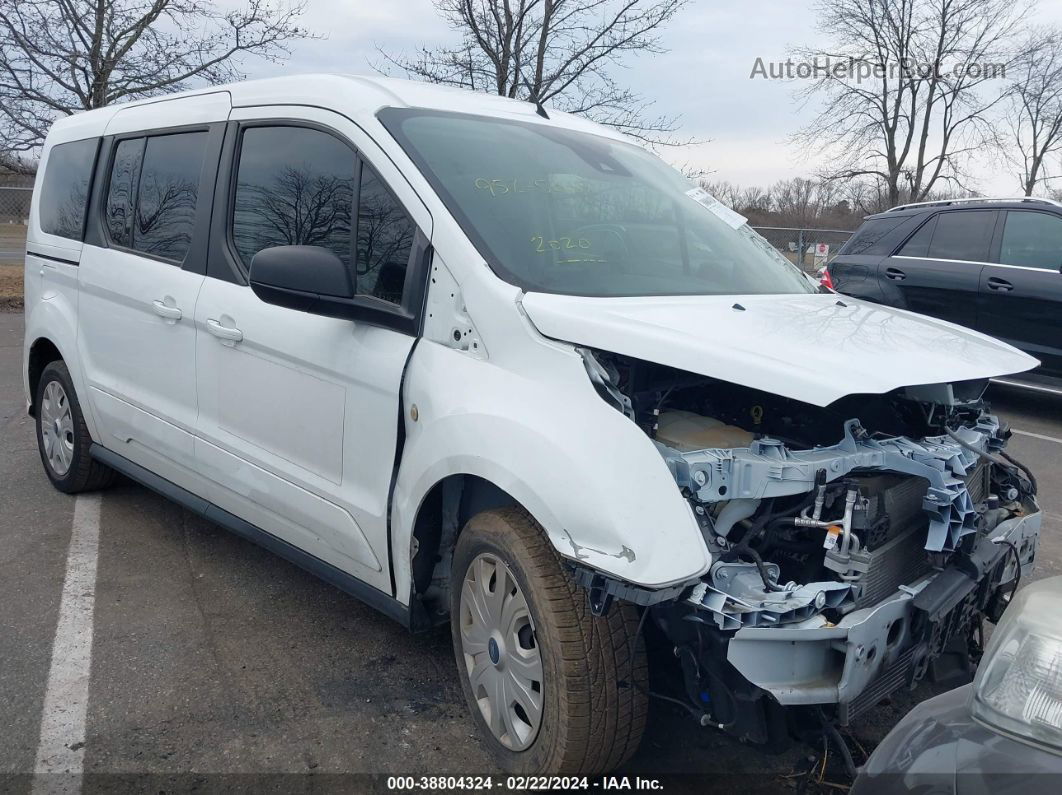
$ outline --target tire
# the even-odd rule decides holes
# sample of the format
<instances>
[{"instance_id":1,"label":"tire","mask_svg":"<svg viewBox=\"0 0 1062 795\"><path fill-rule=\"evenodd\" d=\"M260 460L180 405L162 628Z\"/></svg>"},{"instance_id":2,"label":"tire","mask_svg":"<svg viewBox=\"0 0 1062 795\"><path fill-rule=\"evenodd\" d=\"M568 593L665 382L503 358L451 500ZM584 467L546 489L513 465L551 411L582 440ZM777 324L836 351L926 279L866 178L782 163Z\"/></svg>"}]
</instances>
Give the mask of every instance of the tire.
<instances>
[{"instance_id":1,"label":"tire","mask_svg":"<svg viewBox=\"0 0 1062 795\"><path fill-rule=\"evenodd\" d=\"M459 535L454 554L451 591L451 626L458 671L467 703L486 746L502 771L521 774L588 775L607 773L625 761L638 749L647 715L648 672L643 639L638 633L639 613L633 605L615 602L605 617L592 616L585 591L577 587L541 527L521 508L505 508L482 512L470 520ZM514 708L509 720L516 729L499 737L487 716L496 714L489 704L481 706L492 667L506 674L512 667L512 682L531 668L521 660L536 650L541 661L537 721L529 720L521 727L520 710ZM518 597L526 601L529 625L513 635L508 620L499 621L495 646L483 652L479 616L471 613L498 591L498 582L506 582L495 612L499 615L518 615ZM509 685L526 717L535 718L534 705L523 709L529 691ZM506 724L503 712L494 723ZM514 637L521 649L512 652ZM503 702L508 699L503 687L500 697Z\"/></svg>"},{"instance_id":2,"label":"tire","mask_svg":"<svg viewBox=\"0 0 1062 795\"><path fill-rule=\"evenodd\" d=\"M92 442L67 366L59 359L48 364L42 373L35 396L37 441L43 467L53 485L62 492L71 494L104 488L112 484L116 476L115 471L92 459L88 453Z\"/></svg>"}]
</instances>

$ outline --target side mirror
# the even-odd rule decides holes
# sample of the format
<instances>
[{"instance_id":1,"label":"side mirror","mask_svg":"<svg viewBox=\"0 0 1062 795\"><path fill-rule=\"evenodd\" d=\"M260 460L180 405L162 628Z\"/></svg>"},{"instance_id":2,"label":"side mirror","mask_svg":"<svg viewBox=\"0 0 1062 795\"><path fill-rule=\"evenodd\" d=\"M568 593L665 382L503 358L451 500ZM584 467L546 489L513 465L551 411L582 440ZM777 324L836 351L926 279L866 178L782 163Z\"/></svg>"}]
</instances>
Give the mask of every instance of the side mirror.
<instances>
[{"instance_id":1,"label":"side mirror","mask_svg":"<svg viewBox=\"0 0 1062 795\"><path fill-rule=\"evenodd\" d=\"M355 286L351 270L330 250L318 246L286 245L263 249L252 257L249 277L252 290L263 302L311 313L337 317L350 317L349 302L354 298Z\"/></svg>"},{"instance_id":2,"label":"side mirror","mask_svg":"<svg viewBox=\"0 0 1062 795\"><path fill-rule=\"evenodd\" d=\"M419 232L416 238L421 242L411 255L421 263L412 273L421 275L407 287L398 291L404 300L398 303L373 296L356 294L356 275L333 252L323 247L295 245L273 247L261 250L252 258L249 276L250 286L257 297L266 303L321 316L353 321L386 328L413 335L418 334L419 314L409 306L421 307L426 284L431 248Z\"/></svg>"}]
</instances>

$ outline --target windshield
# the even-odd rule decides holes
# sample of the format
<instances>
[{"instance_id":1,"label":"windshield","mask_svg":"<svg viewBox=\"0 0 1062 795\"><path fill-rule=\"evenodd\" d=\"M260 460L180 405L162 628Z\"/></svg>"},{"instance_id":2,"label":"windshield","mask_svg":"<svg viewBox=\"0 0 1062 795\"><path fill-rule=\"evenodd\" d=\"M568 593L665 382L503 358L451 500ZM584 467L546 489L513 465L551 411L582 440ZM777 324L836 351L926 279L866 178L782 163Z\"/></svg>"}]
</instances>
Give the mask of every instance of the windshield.
<instances>
[{"instance_id":1,"label":"windshield","mask_svg":"<svg viewBox=\"0 0 1062 795\"><path fill-rule=\"evenodd\" d=\"M415 162L498 275L525 290L588 296L757 294L814 292L816 288L790 263L744 223L744 219L724 208L656 157L633 145L552 125L436 111L390 108L379 112L381 120Z\"/></svg>"}]
</instances>

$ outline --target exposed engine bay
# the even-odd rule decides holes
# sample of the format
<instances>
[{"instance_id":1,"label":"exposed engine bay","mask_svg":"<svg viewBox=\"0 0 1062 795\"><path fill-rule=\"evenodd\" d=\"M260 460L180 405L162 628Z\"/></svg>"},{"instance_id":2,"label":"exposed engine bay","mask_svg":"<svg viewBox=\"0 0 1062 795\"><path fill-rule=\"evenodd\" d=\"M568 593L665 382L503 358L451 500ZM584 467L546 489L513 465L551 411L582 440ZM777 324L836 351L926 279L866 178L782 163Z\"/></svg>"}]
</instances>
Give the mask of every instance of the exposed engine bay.
<instances>
[{"instance_id":1,"label":"exposed engine bay","mask_svg":"<svg viewBox=\"0 0 1062 795\"><path fill-rule=\"evenodd\" d=\"M626 356L581 348L588 374L599 394L650 436L696 517L713 562L699 582L664 592L641 592L585 571L576 576L591 591L591 606L605 610L612 596L645 605L680 659L690 707L704 725L713 725L750 741L777 745L793 733L800 711L822 717L824 709L844 724L903 685L912 685L929 673L942 674L945 665L968 671L979 655L983 619L997 620L1021 575L1035 555L1040 523L1034 475L1004 451L1010 433L982 401L988 380L907 387L882 395L849 395L824 408Z\"/></svg>"}]
</instances>

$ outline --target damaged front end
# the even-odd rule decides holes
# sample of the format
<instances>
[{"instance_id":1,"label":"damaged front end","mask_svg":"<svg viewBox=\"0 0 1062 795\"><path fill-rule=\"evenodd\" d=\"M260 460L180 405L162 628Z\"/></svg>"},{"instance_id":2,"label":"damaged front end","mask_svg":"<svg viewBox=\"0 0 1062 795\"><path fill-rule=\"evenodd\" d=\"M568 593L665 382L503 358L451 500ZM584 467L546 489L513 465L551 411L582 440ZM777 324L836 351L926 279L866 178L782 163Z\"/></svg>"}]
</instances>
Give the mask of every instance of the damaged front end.
<instances>
[{"instance_id":1,"label":"damaged front end","mask_svg":"<svg viewBox=\"0 0 1062 795\"><path fill-rule=\"evenodd\" d=\"M983 620L998 621L1022 572L1034 560L1041 521L1033 475L1004 451L1009 433L981 400L988 381L901 388L885 395L852 395L822 407L615 354L582 349L588 373L602 397L643 428L652 439L697 518L713 562L700 581L658 591L637 588L579 568L576 579L588 588L593 610L606 610L612 598L644 605L680 660L685 694L704 725L714 725L748 741L778 746L800 727L802 716L833 717L845 724L901 687L912 686L928 674L969 673L978 658Z\"/></svg>"}]
</instances>

